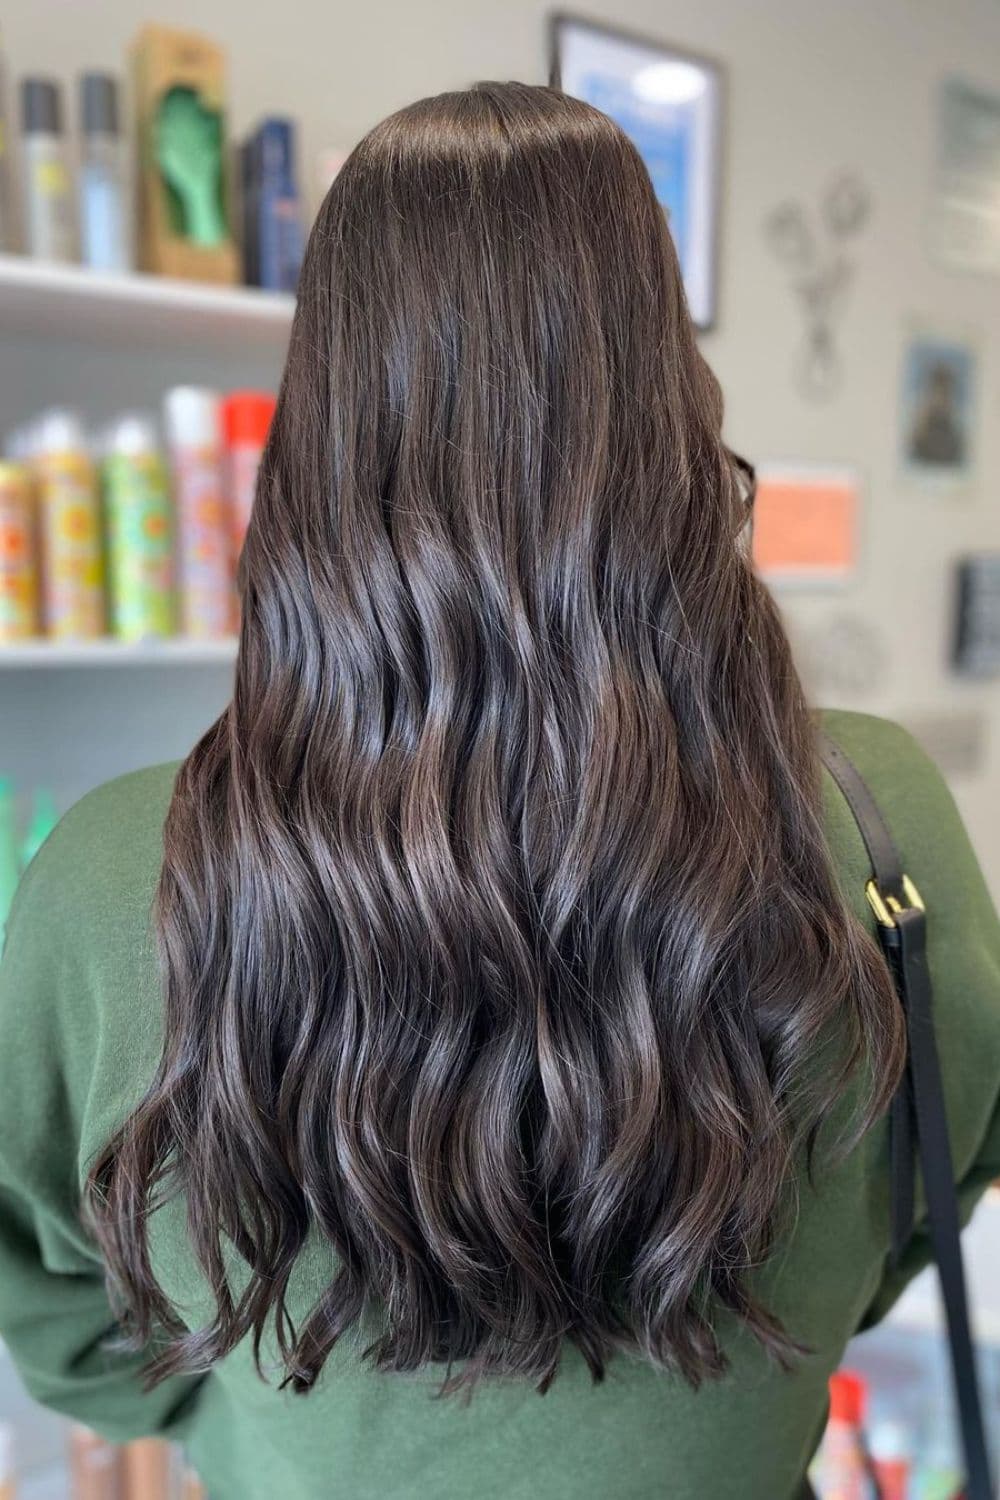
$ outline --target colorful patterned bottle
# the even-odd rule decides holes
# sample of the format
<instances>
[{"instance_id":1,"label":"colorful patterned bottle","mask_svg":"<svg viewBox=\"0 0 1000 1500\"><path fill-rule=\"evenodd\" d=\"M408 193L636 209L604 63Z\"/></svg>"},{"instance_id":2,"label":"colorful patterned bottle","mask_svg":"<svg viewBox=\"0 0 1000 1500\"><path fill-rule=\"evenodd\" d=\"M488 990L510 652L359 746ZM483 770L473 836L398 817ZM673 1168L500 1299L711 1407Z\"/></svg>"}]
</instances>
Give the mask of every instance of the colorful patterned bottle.
<instances>
[{"instance_id":1,"label":"colorful patterned bottle","mask_svg":"<svg viewBox=\"0 0 1000 1500\"><path fill-rule=\"evenodd\" d=\"M58 823L59 814L52 794L44 788L36 788L33 795L31 816L21 844L20 855L20 862L22 870L27 868Z\"/></svg>"},{"instance_id":2,"label":"colorful patterned bottle","mask_svg":"<svg viewBox=\"0 0 1000 1500\"><path fill-rule=\"evenodd\" d=\"M235 391L223 398L221 410L225 450L225 471L231 535L233 592L232 603L233 629L239 632L240 610L236 579L240 557L255 498L259 467L276 405L275 397L266 393L251 391Z\"/></svg>"},{"instance_id":3,"label":"colorful patterned bottle","mask_svg":"<svg viewBox=\"0 0 1000 1500\"><path fill-rule=\"evenodd\" d=\"M877 1492L871 1477L869 1461L864 1446L862 1426L867 1398L867 1384L861 1376L846 1370L840 1370L831 1375L829 1383L829 1417L819 1453L814 1480L819 1500L875 1500Z\"/></svg>"},{"instance_id":4,"label":"colorful patterned bottle","mask_svg":"<svg viewBox=\"0 0 1000 1500\"><path fill-rule=\"evenodd\" d=\"M129 414L120 418L109 431L103 469L108 555L110 627L113 634L126 641L170 636L175 630L173 550L171 504L167 471L158 448L153 420Z\"/></svg>"},{"instance_id":5,"label":"colorful patterned bottle","mask_svg":"<svg viewBox=\"0 0 1000 1500\"><path fill-rule=\"evenodd\" d=\"M0 940L2 940L6 922L20 877L14 790L11 782L4 778L0 778Z\"/></svg>"},{"instance_id":6,"label":"colorful patterned bottle","mask_svg":"<svg viewBox=\"0 0 1000 1500\"><path fill-rule=\"evenodd\" d=\"M57 639L90 638L102 635L105 627L104 586L100 506L95 468L86 447L79 419L70 412L52 411L43 415L33 433L34 470L36 475L43 586L43 621L46 632Z\"/></svg>"},{"instance_id":7,"label":"colorful patterned bottle","mask_svg":"<svg viewBox=\"0 0 1000 1500\"><path fill-rule=\"evenodd\" d=\"M232 532L233 556L238 559L246 533L254 500L259 466L276 404L275 397L265 392L235 391L226 396L222 403L222 417L226 450L226 464Z\"/></svg>"},{"instance_id":8,"label":"colorful patterned bottle","mask_svg":"<svg viewBox=\"0 0 1000 1500\"><path fill-rule=\"evenodd\" d=\"M912 1464L911 1446L906 1429L897 1421L887 1419L876 1423L870 1427L868 1446L877 1487L879 1500L908 1500L911 1494Z\"/></svg>"},{"instance_id":9,"label":"colorful patterned bottle","mask_svg":"<svg viewBox=\"0 0 1000 1500\"><path fill-rule=\"evenodd\" d=\"M36 524L30 471L21 464L2 462L0 466L0 644L37 635L39 631L39 577Z\"/></svg>"},{"instance_id":10,"label":"colorful patterned bottle","mask_svg":"<svg viewBox=\"0 0 1000 1500\"><path fill-rule=\"evenodd\" d=\"M164 408L168 448L173 475L178 586L182 634L195 637L225 637L231 629L230 531L223 492L219 400L215 392L197 387L177 387L167 393Z\"/></svg>"}]
</instances>

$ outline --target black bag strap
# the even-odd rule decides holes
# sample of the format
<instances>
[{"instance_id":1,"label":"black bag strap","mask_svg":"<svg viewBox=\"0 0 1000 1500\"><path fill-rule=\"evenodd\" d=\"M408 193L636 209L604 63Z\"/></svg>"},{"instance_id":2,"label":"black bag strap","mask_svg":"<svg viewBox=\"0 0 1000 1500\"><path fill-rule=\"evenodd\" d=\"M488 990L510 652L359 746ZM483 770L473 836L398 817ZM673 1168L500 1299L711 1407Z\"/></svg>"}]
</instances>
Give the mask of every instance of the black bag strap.
<instances>
[{"instance_id":1,"label":"black bag strap","mask_svg":"<svg viewBox=\"0 0 1000 1500\"><path fill-rule=\"evenodd\" d=\"M900 907L909 904L905 889L902 861L890 831L868 786L847 755L827 735L821 737L822 758L850 807L866 847L872 868L874 885L867 890L881 892L884 915L889 911L885 904L891 897ZM891 1259L893 1266L898 1263L912 1236L915 1210L915 1168L913 1083L909 1049L904 1075L890 1108L890 1205ZM900 984L895 955L886 954L898 991ZM884 930L880 916L879 931Z\"/></svg>"},{"instance_id":2,"label":"black bag strap","mask_svg":"<svg viewBox=\"0 0 1000 1500\"><path fill-rule=\"evenodd\" d=\"M906 873L886 823L864 779L839 746L823 734L820 745L822 758L854 814L874 871L866 886L866 896L876 916L878 935L893 977L904 1013L908 1040L908 1068L891 1116L891 1151L893 1252L898 1256L904 1217L911 1228L913 1216L913 1133L917 1142L928 1209L929 1226L947 1320L953 1379L967 1473L965 1500L995 1500L972 1339L960 1238L960 1224L941 1072L934 1029L931 979L927 961L925 908L918 892Z\"/></svg>"}]
</instances>

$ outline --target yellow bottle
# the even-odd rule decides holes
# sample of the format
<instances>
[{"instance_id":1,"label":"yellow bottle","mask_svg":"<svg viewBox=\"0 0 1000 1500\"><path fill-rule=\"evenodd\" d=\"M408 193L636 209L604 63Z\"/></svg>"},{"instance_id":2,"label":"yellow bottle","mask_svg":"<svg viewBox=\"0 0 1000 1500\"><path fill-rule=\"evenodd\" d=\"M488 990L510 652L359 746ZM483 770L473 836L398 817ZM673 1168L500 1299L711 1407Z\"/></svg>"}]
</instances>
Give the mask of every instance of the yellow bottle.
<instances>
[{"instance_id":1,"label":"yellow bottle","mask_svg":"<svg viewBox=\"0 0 1000 1500\"><path fill-rule=\"evenodd\" d=\"M96 471L86 446L78 418L70 412L51 411L41 419L32 437L42 562L42 616L46 634L58 639L88 639L105 633L105 600L100 501Z\"/></svg>"}]
</instances>

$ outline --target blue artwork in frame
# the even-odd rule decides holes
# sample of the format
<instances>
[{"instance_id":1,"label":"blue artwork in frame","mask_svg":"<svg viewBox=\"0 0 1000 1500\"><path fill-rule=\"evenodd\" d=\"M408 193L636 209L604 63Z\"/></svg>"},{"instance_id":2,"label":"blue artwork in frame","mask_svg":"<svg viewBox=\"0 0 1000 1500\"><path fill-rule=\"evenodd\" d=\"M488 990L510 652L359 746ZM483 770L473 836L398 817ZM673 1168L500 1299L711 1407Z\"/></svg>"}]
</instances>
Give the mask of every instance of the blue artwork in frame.
<instances>
[{"instance_id":1,"label":"blue artwork in frame","mask_svg":"<svg viewBox=\"0 0 1000 1500\"><path fill-rule=\"evenodd\" d=\"M703 330L715 323L719 177L723 86L721 69L713 62L561 13L552 18L552 74L559 87L606 113L621 126L641 154L665 213L677 251L692 319Z\"/></svg>"}]
</instances>

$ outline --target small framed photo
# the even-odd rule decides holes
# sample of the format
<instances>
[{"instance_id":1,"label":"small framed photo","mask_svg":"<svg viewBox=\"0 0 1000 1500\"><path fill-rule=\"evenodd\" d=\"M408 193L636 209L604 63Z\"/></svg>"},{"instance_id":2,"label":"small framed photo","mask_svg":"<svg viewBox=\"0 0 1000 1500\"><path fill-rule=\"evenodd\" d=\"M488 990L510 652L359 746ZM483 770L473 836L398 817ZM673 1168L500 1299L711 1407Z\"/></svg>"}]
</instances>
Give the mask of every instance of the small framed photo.
<instances>
[{"instance_id":1,"label":"small framed photo","mask_svg":"<svg viewBox=\"0 0 1000 1500\"><path fill-rule=\"evenodd\" d=\"M977 554L963 558L958 565L957 607L953 662L959 672L973 677L994 678L1000 675L1000 552Z\"/></svg>"},{"instance_id":2,"label":"small framed photo","mask_svg":"<svg viewBox=\"0 0 1000 1500\"><path fill-rule=\"evenodd\" d=\"M1000 196L1000 92L983 90L964 79L950 77L941 87L938 121L937 175L930 226L930 251L940 263L961 271L1000 273L1000 215L996 209Z\"/></svg>"},{"instance_id":3,"label":"small framed photo","mask_svg":"<svg viewBox=\"0 0 1000 1500\"><path fill-rule=\"evenodd\" d=\"M967 488L975 467L977 361L975 347L961 339L920 331L910 337L904 350L900 404L900 461L905 478L923 487L941 492L957 492Z\"/></svg>"},{"instance_id":4,"label":"small framed photo","mask_svg":"<svg viewBox=\"0 0 1000 1500\"><path fill-rule=\"evenodd\" d=\"M717 292L717 249L724 80L721 68L713 61L560 12L550 19L551 73L556 86L608 114L625 130L642 156L667 219L678 254L690 312L695 325L704 331L715 324Z\"/></svg>"}]
</instances>

